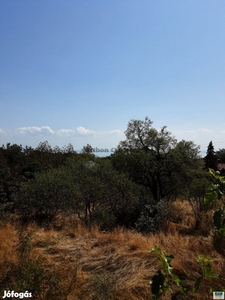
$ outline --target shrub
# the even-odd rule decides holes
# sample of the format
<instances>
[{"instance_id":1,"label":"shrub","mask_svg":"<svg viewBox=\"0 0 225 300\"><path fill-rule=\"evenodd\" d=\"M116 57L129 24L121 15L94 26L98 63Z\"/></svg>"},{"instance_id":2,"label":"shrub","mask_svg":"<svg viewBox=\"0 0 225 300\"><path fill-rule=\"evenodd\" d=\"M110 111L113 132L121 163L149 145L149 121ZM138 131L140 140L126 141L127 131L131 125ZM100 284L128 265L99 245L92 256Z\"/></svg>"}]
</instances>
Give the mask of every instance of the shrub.
<instances>
[{"instance_id":1,"label":"shrub","mask_svg":"<svg viewBox=\"0 0 225 300\"><path fill-rule=\"evenodd\" d=\"M20 191L17 196L17 209L23 219L28 221L32 220L36 222L41 225L49 225L57 214L62 211L69 211L73 205L74 194L72 177L70 173L66 168L60 168L58 169L53 169L49 171L43 173L39 173L35 175L35 179L25 183L22 183L20 187Z\"/></svg>"},{"instance_id":2,"label":"shrub","mask_svg":"<svg viewBox=\"0 0 225 300\"><path fill-rule=\"evenodd\" d=\"M168 202L163 199L161 199L158 203L150 204L145 205L143 211L142 211L138 220L136 224L136 228L139 232L150 233L155 233L161 229L165 230L166 228L167 223L169 214L169 211Z\"/></svg>"}]
</instances>

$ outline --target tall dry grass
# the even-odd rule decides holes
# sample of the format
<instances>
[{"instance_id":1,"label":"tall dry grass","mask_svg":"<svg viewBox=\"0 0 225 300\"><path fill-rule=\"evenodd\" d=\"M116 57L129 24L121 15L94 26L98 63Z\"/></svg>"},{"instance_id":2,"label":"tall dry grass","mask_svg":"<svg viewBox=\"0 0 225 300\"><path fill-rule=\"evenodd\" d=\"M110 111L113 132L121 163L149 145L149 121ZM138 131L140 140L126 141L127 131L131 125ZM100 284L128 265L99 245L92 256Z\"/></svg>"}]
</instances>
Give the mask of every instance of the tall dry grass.
<instances>
[{"instance_id":1,"label":"tall dry grass","mask_svg":"<svg viewBox=\"0 0 225 300\"><path fill-rule=\"evenodd\" d=\"M48 300L87 300L92 299L101 300L106 299L123 300L152 299L149 285L149 281L159 268L156 256L148 252L156 245L169 254L173 254L175 258L172 263L176 274L185 278L189 287L193 286L194 281L200 276L201 271L196 261L198 255L209 256L214 259L212 266L217 273L223 274L225 269L225 258L214 249L212 235L205 236L193 233L194 221L190 206L184 201L178 201L174 204L174 213L183 214L181 219L175 215L169 224L166 233L160 232L154 235L142 235L136 232L117 228L111 232L102 232L96 227L89 231L79 223L66 223L60 232L53 229L47 231L32 224L25 229L31 236L31 259L40 261L50 273L57 275L57 286L52 294L48 294L48 298L42 298ZM18 233L15 226L8 224L0 229L1 240L0 245L1 270L7 273L7 266L11 265L15 268L18 263L18 258L15 250L18 243ZM215 286L219 283L212 280L204 282L200 291L193 299L203 299L201 295L206 295L210 284ZM225 288L224 279L222 283Z\"/></svg>"},{"instance_id":2,"label":"tall dry grass","mask_svg":"<svg viewBox=\"0 0 225 300\"><path fill-rule=\"evenodd\" d=\"M18 258L17 253L15 249L16 249L18 245L18 241L17 230L12 225L8 223L3 226L0 227L0 271L1 269L0 276L0 281L4 279L5 274L10 270L14 270L16 267L18 263Z\"/></svg>"}]
</instances>

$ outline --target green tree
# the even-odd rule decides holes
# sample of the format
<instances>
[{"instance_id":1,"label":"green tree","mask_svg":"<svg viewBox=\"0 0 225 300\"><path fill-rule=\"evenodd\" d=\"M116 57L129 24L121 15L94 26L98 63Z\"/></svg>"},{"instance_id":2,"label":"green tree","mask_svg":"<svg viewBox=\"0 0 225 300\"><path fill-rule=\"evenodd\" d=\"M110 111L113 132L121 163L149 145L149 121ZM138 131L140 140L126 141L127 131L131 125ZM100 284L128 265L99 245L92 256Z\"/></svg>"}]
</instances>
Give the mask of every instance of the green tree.
<instances>
[{"instance_id":1,"label":"green tree","mask_svg":"<svg viewBox=\"0 0 225 300\"><path fill-rule=\"evenodd\" d=\"M109 160L103 160L87 155L81 154L68 159L65 165L60 167L40 172L34 174L34 179L21 183L19 192L17 193L16 210L24 221L28 221L33 220L40 224L49 225L57 214L65 215L70 214L76 214L89 228L95 224L103 228L107 229L117 225L122 225L129 226L135 223L136 219L134 220L139 203L139 188L123 174L119 174L112 166Z\"/></svg>"},{"instance_id":2,"label":"green tree","mask_svg":"<svg viewBox=\"0 0 225 300\"><path fill-rule=\"evenodd\" d=\"M63 147L62 152L66 154L75 154L76 152L74 149L73 145L70 143L69 144Z\"/></svg>"},{"instance_id":3,"label":"green tree","mask_svg":"<svg viewBox=\"0 0 225 300\"><path fill-rule=\"evenodd\" d=\"M126 140L121 142L120 143L115 153L111 158L113 164L116 169L127 174L134 182L149 188L154 199L158 201L163 198L169 198L177 196L178 191L185 182L184 177L187 176L188 169L192 167L196 167L196 160L199 160L199 148L191 142L182 141L178 144L177 141L168 130L166 126L163 126L160 131L152 127L152 122L147 116L144 121L136 120L132 120L128 123L128 127L125 132Z\"/></svg>"},{"instance_id":4,"label":"green tree","mask_svg":"<svg viewBox=\"0 0 225 300\"><path fill-rule=\"evenodd\" d=\"M218 162L217 156L214 150L214 147L212 142L211 140L208 146L206 156L204 157L205 163L205 165L207 169L211 168L212 169L217 170L217 166Z\"/></svg>"},{"instance_id":5,"label":"green tree","mask_svg":"<svg viewBox=\"0 0 225 300\"><path fill-rule=\"evenodd\" d=\"M147 117L146 116L144 121L132 119L128 124L127 129L125 132L126 138L126 140L121 142L120 143L118 148L121 149L129 151L134 150L149 150L149 146L151 145L151 137L156 136L157 134L156 130L152 127L153 122Z\"/></svg>"},{"instance_id":6,"label":"green tree","mask_svg":"<svg viewBox=\"0 0 225 300\"><path fill-rule=\"evenodd\" d=\"M215 229L215 240L216 246L220 248L218 249L224 251L221 246L225 236L225 196L224 198L225 192L225 176L221 176L219 172L212 169L209 169L209 173L213 176L213 181L210 188L208 189L204 200L206 207L209 207L212 203L216 202L214 201L220 202L220 207L214 214L213 218Z\"/></svg>"},{"instance_id":7,"label":"green tree","mask_svg":"<svg viewBox=\"0 0 225 300\"><path fill-rule=\"evenodd\" d=\"M117 225L129 225L135 213L138 203L138 190L134 184L126 178L125 174L118 174L113 168L109 161L98 159L91 160L89 159L73 163L71 160L69 166L73 175L74 185L76 192L76 212L81 220L83 220L88 227L92 226L96 223L102 227L107 228Z\"/></svg>"},{"instance_id":8,"label":"green tree","mask_svg":"<svg viewBox=\"0 0 225 300\"><path fill-rule=\"evenodd\" d=\"M93 147L89 144L85 145L87 146L83 146L81 153L86 154L92 154L94 150L94 148L91 148Z\"/></svg>"},{"instance_id":9,"label":"green tree","mask_svg":"<svg viewBox=\"0 0 225 300\"><path fill-rule=\"evenodd\" d=\"M35 174L35 178L27 182L21 183L19 192L17 194L17 199L16 206L17 210L24 220L34 220L40 223L44 223L49 224L58 213L62 212L63 214L68 213L74 208L75 202L74 203L75 195L74 183L73 180L72 175L66 167L60 167L62 168L53 169L43 172Z\"/></svg>"},{"instance_id":10,"label":"green tree","mask_svg":"<svg viewBox=\"0 0 225 300\"><path fill-rule=\"evenodd\" d=\"M199 146L195 145L192 141L188 141L182 140L177 144L175 148L170 151L171 159L170 167L173 171L172 173L173 183L172 187L174 191L176 196L180 196L189 197L189 191L193 181L196 177L199 178L199 174L203 174L204 163L199 155ZM204 176L205 177L207 173L205 173Z\"/></svg>"},{"instance_id":11,"label":"green tree","mask_svg":"<svg viewBox=\"0 0 225 300\"><path fill-rule=\"evenodd\" d=\"M66 147L65 145L61 150L60 147L56 146L52 149L52 148L48 142L49 141L45 141L40 143L39 143L38 147L34 150L33 159L36 163L38 166L39 171L50 170L48 169L56 168L62 165L64 165L67 159L76 156L77 154L74 150L73 145L69 143Z\"/></svg>"},{"instance_id":12,"label":"green tree","mask_svg":"<svg viewBox=\"0 0 225 300\"><path fill-rule=\"evenodd\" d=\"M14 209L15 194L17 193L20 184L24 179L25 174L24 169L26 164L25 161L25 157L22 146L19 146L15 144L12 145L8 143L5 148L4 144L0 149L0 204L0 208L2 212L9 211L13 213Z\"/></svg>"},{"instance_id":13,"label":"green tree","mask_svg":"<svg viewBox=\"0 0 225 300\"><path fill-rule=\"evenodd\" d=\"M216 153L218 160L218 164L222 164L222 166L220 166L219 171L220 169L221 175L223 175L224 177L225 173L225 148L221 148L223 149L219 149Z\"/></svg>"},{"instance_id":14,"label":"green tree","mask_svg":"<svg viewBox=\"0 0 225 300\"><path fill-rule=\"evenodd\" d=\"M221 163L225 163L225 148L221 148L223 149L218 149L220 150L216 151L216 154L218 158L218 162Z\"/></svg>"},{"instance_id":15,"label":"green tree","mask_svg":"<svg viewBox=\"0 0 225 300\"><path fill-rule=\"evenodd\" d=\"M204 201L207 191L210 186L211 183L208 177L208 172L207 174L204 170L200 170L199 169L195 170L192 170L188 185L187 186L187 193L185 197L187 199L188 199L192 207L195 219L195 229L201 229L205 230L205 233L209 233L211 229L207 214L208 208L205 206ZM203 223L207 221L208 220L207 224L209 225L207 226Z\"/></svg>"}]
</instances>

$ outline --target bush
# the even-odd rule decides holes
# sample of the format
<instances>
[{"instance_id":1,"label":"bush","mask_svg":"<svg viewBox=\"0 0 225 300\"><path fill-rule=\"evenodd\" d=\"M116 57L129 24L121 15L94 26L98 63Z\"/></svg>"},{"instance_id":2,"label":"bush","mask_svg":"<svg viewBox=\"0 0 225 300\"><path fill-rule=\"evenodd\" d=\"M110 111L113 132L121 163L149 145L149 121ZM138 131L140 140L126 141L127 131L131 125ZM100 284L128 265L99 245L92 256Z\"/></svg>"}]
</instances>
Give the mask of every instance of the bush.
<instances>
[{"instance_id":1,"label":"bush","mask_svg":"<svg viewBox=\"0 0 225 300\"><path fill-rule=\"evenodd\" d=\"M23 221L36 221L40 225L49 225L57 214L62 211L69 211L73 205L74 193L73 186L73 182L71 174L67 169L62 167L63 168L53 169L43 173L39 173L35 175L35 179L21 184L19 192L17 196L17 209L22 218Z\"/></svg>"},{"instance_id":2,"label":"bush","mask_svg":"<svg viewBox=\"0 0 225 300\"><path fill-rule=\"evenodd\" d=\"M161 199L158 203L150 204L145 205L143 211L142 211L138 220L136 224L136 228L139 232L150 233L155 233L161 229L165 231L169 214L168 202L163 199Z\"/></svg>"}]
</instances>

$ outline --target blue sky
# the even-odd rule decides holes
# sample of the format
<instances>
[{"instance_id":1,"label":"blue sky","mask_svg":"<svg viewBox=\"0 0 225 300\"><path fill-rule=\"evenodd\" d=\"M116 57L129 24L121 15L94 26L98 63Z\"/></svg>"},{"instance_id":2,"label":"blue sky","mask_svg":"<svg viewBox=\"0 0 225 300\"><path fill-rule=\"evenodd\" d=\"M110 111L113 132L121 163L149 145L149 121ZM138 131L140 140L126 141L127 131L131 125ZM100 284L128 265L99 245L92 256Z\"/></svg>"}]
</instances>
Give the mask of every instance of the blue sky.
<instances>
[{"instance_id":1,"label":"blue sky","mask_svg":"<svg viewBox=\"0 0 225 300\"><path fill-rule=\"evenodd\" d=\"M213 141L215 150L225 147L225 1L189 0L134 1L130 0L40 0L36 1L14 0L6 1L0 0L0 144L14 143L36 147L42 141L47 140L53 147L57 145L61 147L70 143L78 150L88 143L97 148L109 148L116 147L120 141L125 139L124 132L130 119L143 119L148 115L156 129L166 125L177 139L193 140L204 152L209 142Z\"/></svg>"}]
</instances>

